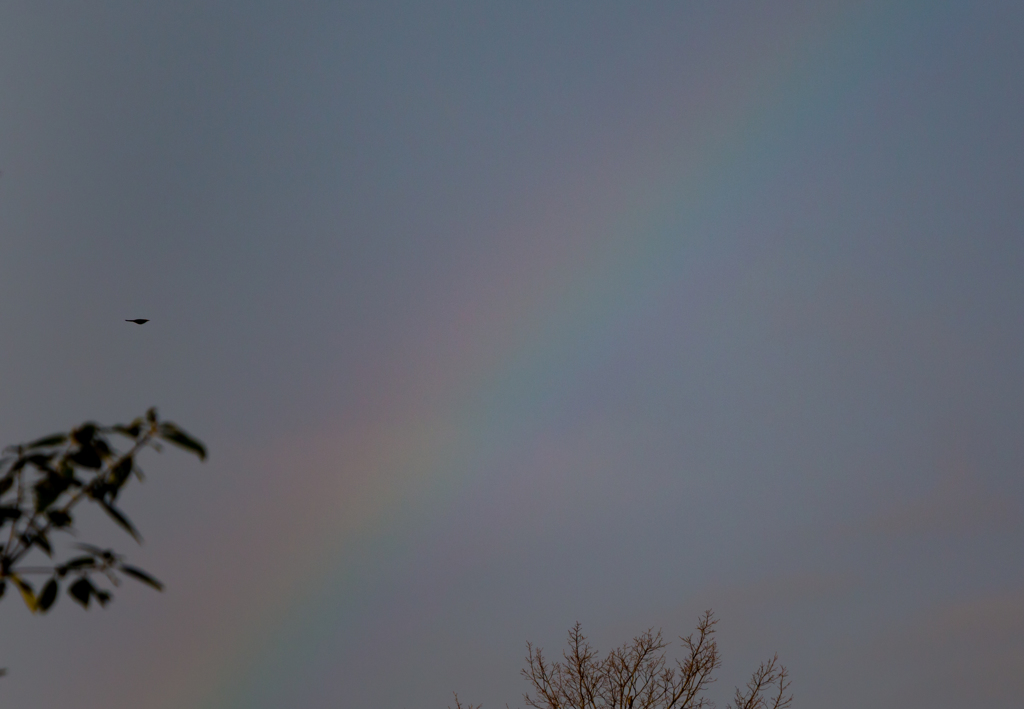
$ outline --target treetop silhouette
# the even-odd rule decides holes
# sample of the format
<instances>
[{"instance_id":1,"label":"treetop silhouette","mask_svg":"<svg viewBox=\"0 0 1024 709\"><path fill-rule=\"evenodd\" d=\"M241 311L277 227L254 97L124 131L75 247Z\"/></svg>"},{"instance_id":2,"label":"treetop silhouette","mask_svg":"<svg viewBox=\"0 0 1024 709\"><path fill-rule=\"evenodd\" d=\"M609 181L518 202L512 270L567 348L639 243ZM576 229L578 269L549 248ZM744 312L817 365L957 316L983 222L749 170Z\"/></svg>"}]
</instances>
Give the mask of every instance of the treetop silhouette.
<instances>
[{"instance_id":1,"label":"treetop silhouette","mask_svg":"<svg viewBox=\"0 0 1024 709\"><path fill-rule=\"evenodd\" d=\"M520 672L531 686L532 693L523 694L526 706L538 709L712 709L713 705L703 694L714 679L712 674L721 664L715 633L716 618L709 609L699 619L695 632L681 639L684 656L670 663L666 656L669 643L663 639L661 631L648 630L600 658L583 634L579 622L570 629L567 649L563 652L561 660L549 661L539 648L527 643L526 667ZM774 656L757 668L744 688L737 688L732 705L733 709L787 709L793 700L788 691L790 684L786 668ZM481 709L481 705L463 705L456 694L454 709Z\"/></svg>"}]
</instances>

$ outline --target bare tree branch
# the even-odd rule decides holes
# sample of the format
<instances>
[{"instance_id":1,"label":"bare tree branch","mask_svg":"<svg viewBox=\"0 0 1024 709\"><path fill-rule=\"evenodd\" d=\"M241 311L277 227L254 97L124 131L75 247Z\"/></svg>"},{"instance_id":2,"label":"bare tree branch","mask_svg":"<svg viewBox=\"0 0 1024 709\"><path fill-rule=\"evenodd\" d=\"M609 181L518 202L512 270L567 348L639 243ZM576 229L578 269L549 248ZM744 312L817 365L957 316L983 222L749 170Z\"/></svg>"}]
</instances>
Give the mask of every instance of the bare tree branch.
<instances>
[{"instance_id":1,"label":"bare tree branch","mask_svg":"<svg viewBox=\"0 0 1024 709\"><path fill-rule=\"evenodd\" d=\"M788 673L785 667L779 664L777 654L769 660L760 664L753 674L744 691L737 689L733 705L734 709L786 709L792 703L792 696L786 694L790 684L787 680ZM767 695L776 684L779 688L772 698Z\"/></svg>"},{"instance_id":2,"label":"bare tree branch","mask_svg":"<svg viewBox=\"0 0 1024 709\"><path fill-rule=\"evenodd\" d=\"M709 609L699 618L695 632L680 639L686 655L670 666L666 654L669 643L664 640L661 631L649 629L611 652L601 661L583 633L578 622L569 631L567 648L560 661L548 662L541 649L527 643L526 667L520 673L530 683L532 692L524 694L525 705L537 709L712 709L712 702L701 695L714 680L712 675L721 662L715 635L717 620ZM736 689L735 709L788 709L793 698L787 695L789 684L787 672L776 656L758 666L744 690Z\"/></svg>"}]
</instances>

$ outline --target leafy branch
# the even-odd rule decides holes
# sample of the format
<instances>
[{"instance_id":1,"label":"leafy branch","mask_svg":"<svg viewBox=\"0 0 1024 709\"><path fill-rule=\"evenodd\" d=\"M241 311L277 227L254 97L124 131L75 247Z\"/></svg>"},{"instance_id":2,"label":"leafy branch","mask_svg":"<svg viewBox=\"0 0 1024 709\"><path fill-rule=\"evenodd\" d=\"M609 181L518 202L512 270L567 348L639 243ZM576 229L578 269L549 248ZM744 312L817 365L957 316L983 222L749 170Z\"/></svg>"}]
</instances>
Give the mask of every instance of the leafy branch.
<instances>
[{"instance_id":1,"label":"leafy branch","mask_svg":"<svg viewBox=\"0 0 1024 709\"><path fill-rule=\"evenodd\" d=\"M8 447L0 461L0 540L8 524L7 539L0 550L0 599L5 593L8 580L19 591L27 607L34 613L46 613L55 603L62 583L67 584L67 593L86 609L94 598L103 607L112 597L109 590L94 583L100 576L116 587L124 575L161 591L164 585L145 571L126 563L120 554L88 544L75 544L79 554L55 564L27 565L25 561L40 554L53 560L51 536L62 533L74 535L74 519L79 503L86 500L100 507L114 522L141 544L141 536L131 521L116 504L120 492L133 476L142 482L143 473L136 463L136 456L147 447L161 452L160 442L170 443L206 460L206 448L174 423L160 421L154 408L127 425L104 427L88 422L67 433L54 434L27 444ZM46 575L38 592L25 577ZM127 450L121 452L110 442L115 439L128 442Z\"/></svg>"}]
</instances>

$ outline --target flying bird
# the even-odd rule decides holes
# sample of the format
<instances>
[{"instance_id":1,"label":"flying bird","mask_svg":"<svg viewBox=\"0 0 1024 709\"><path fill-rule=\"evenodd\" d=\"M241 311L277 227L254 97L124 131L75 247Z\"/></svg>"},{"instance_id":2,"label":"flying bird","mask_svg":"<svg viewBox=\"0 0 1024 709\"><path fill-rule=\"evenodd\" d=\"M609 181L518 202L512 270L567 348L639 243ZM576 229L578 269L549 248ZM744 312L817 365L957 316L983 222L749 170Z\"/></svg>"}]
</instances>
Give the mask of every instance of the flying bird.
<instances>
[{"instance_id":1,"label":"flying bird","mask_svg":"<svg viewBox=\"0 0 1024 709\"><path fill-rule=\"evenodd\" d=\"M150 321L147 319L137 318L139 319L135 319L125 320L127 322L131 322L140 325L141 325Z\"/></svg>"}]
</instances>

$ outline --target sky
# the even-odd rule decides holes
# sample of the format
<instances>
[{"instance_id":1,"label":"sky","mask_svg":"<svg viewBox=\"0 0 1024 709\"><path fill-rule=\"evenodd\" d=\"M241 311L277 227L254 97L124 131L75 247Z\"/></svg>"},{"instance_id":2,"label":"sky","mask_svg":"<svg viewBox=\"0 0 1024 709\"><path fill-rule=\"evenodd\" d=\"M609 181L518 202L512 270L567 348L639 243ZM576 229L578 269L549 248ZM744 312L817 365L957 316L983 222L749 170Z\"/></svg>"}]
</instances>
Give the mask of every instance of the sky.
<instances>
[{"instance_id":1,"label":"sky","mask_svg":"<svg viewBox=\"0 0 1024 709\"><path fill-rule=\"evenodd\" d=\"M760 661L777 652L791 673L796 707L1018 707L1024 684L1024 150L1024 4L1006 1L821 0L649 2L61 2L0 1L0 444L22 442L87 421L126 422L154 405L210 448L206 464L173 449L141 459L148 478L120 498L145 539L141 548L103 519L83 520L79 536L110 544L167 584L164 593L126 583L107 608L84 611L64 596L47 616L34 616L10 593L0 603L0 702L6 707L212 709L448 707L453 695L488 708L521 705L527 641L557 655L575 621L603 652L654 626L672 638L689 633L703 609L717 612L723 664L710 696L722 706Z\"/></svg>"}]
</instances>

